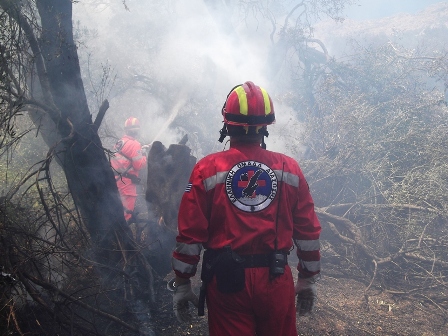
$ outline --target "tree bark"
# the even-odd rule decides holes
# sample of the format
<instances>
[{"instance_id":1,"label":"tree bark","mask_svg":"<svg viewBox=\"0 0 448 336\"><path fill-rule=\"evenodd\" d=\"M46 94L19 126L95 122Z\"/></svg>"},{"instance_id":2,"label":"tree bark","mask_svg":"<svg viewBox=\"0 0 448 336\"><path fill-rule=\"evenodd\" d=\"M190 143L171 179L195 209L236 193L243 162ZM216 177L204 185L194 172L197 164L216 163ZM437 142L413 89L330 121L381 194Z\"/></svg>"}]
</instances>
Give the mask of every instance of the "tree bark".
<instances>
[{"instance_id":1,"label":"tree bark","mask_svg":"<svg viewBox=\"0 0 448 336\"><path fill-rule=\"evenodd\" d=\"M83 84L76 45L73 38L72 21L72 0L36 0L28 4L37 8L38 14L32 23L29 15L25 15L24 8L28 8L23 3L10 0L0 0L0 8L12 19L16 21L28 42L35 68L31 69L24 69L23 73L28 73L35 69L36 76L29 76L26 88L21 86L17 80L17 91L15 104L28 107L30 117L36 125L50 149L50 155L54 156L63 168L70 192L80 218L89 233L91 249L87 253L87 258L93 261L103 283L119 283L117 294L129 292L135 298L142 298L142 294L150 296L150 301L154 302L152 269L134 241L131 230L125 221L123 208L118 192L113 172L97 132L102 117L93 122L88 106ZM106 101L100 112L104 114L108 106ZM123 277L122 273L126 274L126 281L122 281ZM25 63L20 65L26 67Z\"/></svg>"},{"instance_id":2,"label":"tree bark","mask_svg":"<svg viewBox=\"0 0 448 336\"><path fill-rule=\"evenodd\" d=\"M72 20L72 2L68 0L37 0L36 3L41 20L42 30L40 40L41 53L45 67L46 73L38 76L47 76L54 104L60 112L60 119L57 124L58 132L62 139L65 148L61 161L72 196L93 241L94 246L110 251L114 250L112 242L114 241L113 230L126 231L125 221L113 174L92 120L84 90L76 47L73 39ZM108 252L104 257L111 257Z\"/></svg>"}]
</instances>

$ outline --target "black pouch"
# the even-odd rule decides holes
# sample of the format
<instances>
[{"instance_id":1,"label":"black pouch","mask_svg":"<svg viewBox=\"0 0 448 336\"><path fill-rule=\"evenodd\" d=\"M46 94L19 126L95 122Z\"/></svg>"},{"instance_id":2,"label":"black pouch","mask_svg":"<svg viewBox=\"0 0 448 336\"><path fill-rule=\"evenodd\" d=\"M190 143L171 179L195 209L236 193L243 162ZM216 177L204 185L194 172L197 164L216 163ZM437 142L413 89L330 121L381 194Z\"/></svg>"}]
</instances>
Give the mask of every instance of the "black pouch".
<instances>
[{"instance_id":1,"label":"black pouch","mask_svg":"<svg viewBox=\"0 0 448 336\"><path fill-rule=\"evenodd\" d=\"M201 279L203 283L207 284L212 281L214 275L215 269L214 263L212 258L210 256L211 252L210 250L206 250L203 256L203 260L201 272Z\"/></svg>"},{"instance_id":2,"label":"black pouch","mask_svg":"<svg viewBox=\"0 0 448 336\"><path fill-rule=\"evenodd\" d=\"M240 291L244 288L245 284L245 270L243 264L244 259L236 253L231 250L232 249L226 247L223 252L219 255L219 262L217 262L215 270L215 275L216 277L218 290L222 293L235 293Z\"/></svg>"},{"instance_id":3,"label":"black pouch","mask_svg":"<svg viewBox=\"0 0 448 336\"><path fill-rule=\"evenodd\" d=\"M287 264L287 257L285 253L277 251L274 251L270 256L270 275L275 276L276 276L284 274L285 268Z\"/></svg>"}]
</instances>

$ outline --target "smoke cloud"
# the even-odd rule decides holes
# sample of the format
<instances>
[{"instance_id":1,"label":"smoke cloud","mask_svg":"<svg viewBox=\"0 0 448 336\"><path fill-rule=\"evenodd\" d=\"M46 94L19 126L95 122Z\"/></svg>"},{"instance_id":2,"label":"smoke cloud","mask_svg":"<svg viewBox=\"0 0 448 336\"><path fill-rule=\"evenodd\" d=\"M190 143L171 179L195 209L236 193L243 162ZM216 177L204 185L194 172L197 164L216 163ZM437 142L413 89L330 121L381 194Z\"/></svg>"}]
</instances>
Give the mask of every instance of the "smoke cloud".
<instances>
[{"instance_id":1,"label":"smoke cloud","mask_svg":"<svg viewBox=\"0 0 448 336\"><path fill-rule=\"evenodd\" d=\"M117 4L97 5L94 1L74 3L74 15L79 24L81 34L80 55L83 69L84 81L87 86L91 83L90 77L102 75L94 70L108 63L115 80L109 96L110 107L105 119L105 128L108 132L107 136L121 137L123 121L130 116L138 117L143 125L142 142L160 141L165 144L176 143L186 133L196 132L203 147L201 151L205 155L216 149L222 119L220 111L227 94L233 86L250 80L270 91L271 87L266 77L269 42L268 29L252 18L243 19L236 13L224 13L207 8L203 1L138 1L127 1L127 9ZM275 103L276 112L281 115L282 106Z\"/></svg>"}]
</instances>

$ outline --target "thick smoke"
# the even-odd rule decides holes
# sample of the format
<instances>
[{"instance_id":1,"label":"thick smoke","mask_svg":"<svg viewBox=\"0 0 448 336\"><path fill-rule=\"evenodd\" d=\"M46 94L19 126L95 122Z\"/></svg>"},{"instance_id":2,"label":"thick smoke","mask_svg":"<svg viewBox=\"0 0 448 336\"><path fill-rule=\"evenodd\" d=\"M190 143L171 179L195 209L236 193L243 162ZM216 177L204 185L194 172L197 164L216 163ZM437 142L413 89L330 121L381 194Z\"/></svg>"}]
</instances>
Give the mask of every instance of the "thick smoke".
<instances>
[{"instance_id":1,"label":"thick smoke","mask_svg":"<svg viewBox=\"0 0 448 336\"><path fill-rule=\"evenodd\" d=\"M143 123L142 142L148 143L157 140L165 144L176 143L186 133L195 133L202 147L196 151L204 155L223 148L217 141L222 120L220 110L227 94L232 87L249 80L267 89L273 98L278 118L277 125L271 126L271 137L267 141L269 150L286 148L278 136L284 137L287 131L297 133L298 127L288 130L290 112L275 100L276 84L268 80L269 67L268 63L270 23L236 13L230 13L225 6L215 10L206 7L203 1L189 1L151 2L141 1L126 1L127 9L117 4L97 5L85 1L74 4L74 14L79 23L82 43L80 49L85 84L90 85L89 77L102 75L93 67L108 64L115 79L108 98L111 106L108 112L102 129L107 130L107 136L119 137L122 132L122 124L127 117L136 116ZM82 31L95 33L82 35Z\"/></svg>"}]
</instances>

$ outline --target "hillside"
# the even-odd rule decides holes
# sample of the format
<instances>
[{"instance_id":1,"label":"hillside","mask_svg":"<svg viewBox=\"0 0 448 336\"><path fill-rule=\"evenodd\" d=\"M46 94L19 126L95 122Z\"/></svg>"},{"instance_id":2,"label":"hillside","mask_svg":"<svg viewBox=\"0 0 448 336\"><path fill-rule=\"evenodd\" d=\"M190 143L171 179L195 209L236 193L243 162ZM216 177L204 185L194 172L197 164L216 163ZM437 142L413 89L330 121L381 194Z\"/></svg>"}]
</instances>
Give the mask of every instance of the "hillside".
<instances>
[{"instance_id":1,"label":"hillside","mask_svg":"<svg viewBox=\"0 0 448 336\"><path fill-rule=\"evenodd\" d=\"M347 19L340 23L329 20L323 21L316 26L316 36L325 43L331 55L340 56L351 53L350 41L356 41L357 44L366 45L370 45L374 43L394 42L409 48L425 48L443 50L448 48L448 40L446 37L448 33L448 2L443 2L428 7L424 10L414 15L403 13L388 17L376 20L360 21Z\"/></svg>"}]
</instances>

